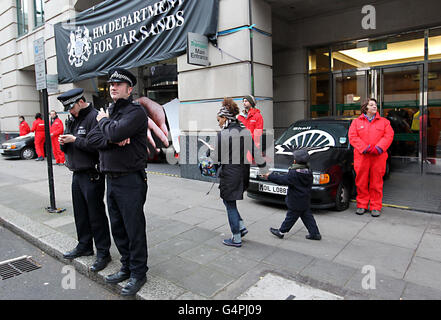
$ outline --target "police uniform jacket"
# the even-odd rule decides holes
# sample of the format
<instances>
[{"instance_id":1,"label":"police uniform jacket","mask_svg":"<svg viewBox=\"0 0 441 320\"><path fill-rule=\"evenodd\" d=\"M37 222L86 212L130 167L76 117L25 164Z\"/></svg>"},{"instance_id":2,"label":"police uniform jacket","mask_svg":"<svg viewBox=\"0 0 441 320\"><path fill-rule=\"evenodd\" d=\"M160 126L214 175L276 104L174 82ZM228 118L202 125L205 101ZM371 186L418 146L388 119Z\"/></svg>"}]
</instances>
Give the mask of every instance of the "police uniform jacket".
<instances>
[{"instance_id":1,"label":"police uniform jacket","mask_svg":"<svg viewBox=\"0 0 441 320\"><path fill-rule=\"evenodd\" d=\"M98 113L96 109L90 103L89 106L80 110L77 118L72 117L73 120L68 121L66 124L66 132L75 136L76 138L75 142L62 145L60 145L61 150L67 155L66 162L67 167L72 171L90 171L95 169L99 161L98 150L87 142L86 137L97 124L96 117Z\"/></svg>"},{"instance_id":2,"label":"police uniform jacket","mask_svg":"<svg viewBox=\"0 0 441 320\"><path fill-rule=\"evenodd\" d=\"M99 121L98 126L90 136L89 141L99 149L101 171L105 173L126 173L140 171L145 169L147 165L148 154L147 149L147 140L148 118L147 111L138 103L133 101L131 96L127 99L119 99L108 107L109 114L109 118L104 118ZM130 137L130 143L122 147L117 145L117 143L125 140Z\"/></svg>"}]
</instances>

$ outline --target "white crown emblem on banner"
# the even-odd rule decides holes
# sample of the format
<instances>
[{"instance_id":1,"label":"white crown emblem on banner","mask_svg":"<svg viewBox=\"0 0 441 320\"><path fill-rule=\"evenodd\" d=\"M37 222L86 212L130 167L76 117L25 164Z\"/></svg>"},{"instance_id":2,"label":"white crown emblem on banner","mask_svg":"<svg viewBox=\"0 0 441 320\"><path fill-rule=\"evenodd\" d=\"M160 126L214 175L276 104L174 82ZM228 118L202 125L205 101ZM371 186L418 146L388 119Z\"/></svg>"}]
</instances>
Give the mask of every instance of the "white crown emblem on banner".
<instances>
[{"instance_id":1,"label":"white crown emblem on banner","mask_svg":"<svg viewBox=\"0 0 441 320\"><path fill-rule=\"evenodd\" d=\"M79 26L75 31L71 31L70 36L70 41L67 47L67 51L69 56L69 61L70 65L74 65L76 67L80 67L83 65L84 61L88 61L91 54L91 48L92 40L89 34L89 30L83 25L83 29Z\"/></svg>"}]
</instances>

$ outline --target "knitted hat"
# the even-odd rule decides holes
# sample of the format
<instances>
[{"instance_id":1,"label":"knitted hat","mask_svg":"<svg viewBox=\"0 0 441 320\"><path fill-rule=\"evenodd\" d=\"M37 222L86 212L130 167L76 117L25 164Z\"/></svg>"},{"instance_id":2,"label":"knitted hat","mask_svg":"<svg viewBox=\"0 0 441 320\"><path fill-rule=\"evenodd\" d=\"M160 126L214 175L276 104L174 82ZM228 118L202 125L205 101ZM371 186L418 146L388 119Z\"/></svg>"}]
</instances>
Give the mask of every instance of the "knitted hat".
<instances>
[{"instance_id":1,"label":"knitted hat","mask_svg":"<svg viewBox=\"0 0 441 320\"><path fill-rule=\"evenodd\" d=\"M293 152L293 157L296 162L297 163L302 164L306 164L309 160L310 156L307 150L305 149L301 149Z\"/></svg>"},{"instance_id":2,"label":"knitted hat","mask_svg":"<svg viewBox=\"0 0 441 320\"><path fill-rule=\"evenodd\" d=\"M250 103L253 108L256 106L256 101L254 97L250 95L245 95L243 99L245 99Z\"/></svg>"}]
</instances>

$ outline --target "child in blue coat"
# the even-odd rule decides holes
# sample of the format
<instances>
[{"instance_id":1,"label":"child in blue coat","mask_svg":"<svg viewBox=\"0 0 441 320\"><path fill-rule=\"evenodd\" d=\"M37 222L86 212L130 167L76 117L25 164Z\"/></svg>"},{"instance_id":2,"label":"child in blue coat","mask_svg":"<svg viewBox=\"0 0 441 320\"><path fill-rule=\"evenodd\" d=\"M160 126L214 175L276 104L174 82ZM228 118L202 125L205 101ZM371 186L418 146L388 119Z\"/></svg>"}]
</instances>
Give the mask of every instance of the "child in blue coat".
<instances>
[{"instance_id":1,"label":"child in blue coat","mask_svg":"<svg viewBox=\"0 0 441 320\"><path fill-rule=\"evenodd\" d=\"M321 236L315 220L310 210L310 198L313 181L313 175L307 164L309 160L309 153L304 148L293 152L293 164L290 166L288 174L281 175L276 173L267 174L260 176L279 185L288 185L288 192L285 201L288 207L288 211L284 220L279 229L274 228L270 228L270 232L281 239L283 238L285 233L289 232L300 216L309 233L305 238L311 240L321 240Z\"/></svg>"}]
</instances>

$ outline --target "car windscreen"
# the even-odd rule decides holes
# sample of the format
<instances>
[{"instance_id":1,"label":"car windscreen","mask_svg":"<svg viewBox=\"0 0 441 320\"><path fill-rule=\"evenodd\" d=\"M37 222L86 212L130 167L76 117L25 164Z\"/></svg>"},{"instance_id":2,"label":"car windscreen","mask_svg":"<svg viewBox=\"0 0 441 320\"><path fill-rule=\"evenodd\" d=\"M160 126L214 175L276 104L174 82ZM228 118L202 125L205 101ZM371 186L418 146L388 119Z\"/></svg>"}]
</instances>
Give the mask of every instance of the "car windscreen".
<instances>
[{"instance_id":1,"label":"car windscreen","mask_svg":"<svg viewBox=\"0 0 441 320\"><path fill-rule=\"evenodd\" d=\"M276 142L275 145L288 151L292 148L302 148L306 147L310 148L314 147L318 148L323 147L348 147L348 136L349 122L306 121L298 121L289 127Z\"/></svg>"},{"instance_id":2,"label":"car windscreen","mask_svg":"<svg viewBox=\"0 0 441 320\"><path fill-rule=\"evenodd\" d=\"M14 142L18 142L26 140L31 138L34 137L34 133L32 132L30 133L29 133L25 135L16 137L12 139L5 141L8 143Z\"/></svg>"}]
</instances>

